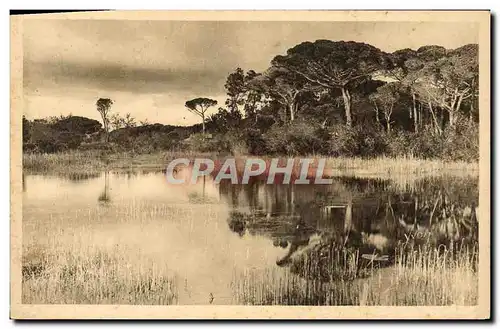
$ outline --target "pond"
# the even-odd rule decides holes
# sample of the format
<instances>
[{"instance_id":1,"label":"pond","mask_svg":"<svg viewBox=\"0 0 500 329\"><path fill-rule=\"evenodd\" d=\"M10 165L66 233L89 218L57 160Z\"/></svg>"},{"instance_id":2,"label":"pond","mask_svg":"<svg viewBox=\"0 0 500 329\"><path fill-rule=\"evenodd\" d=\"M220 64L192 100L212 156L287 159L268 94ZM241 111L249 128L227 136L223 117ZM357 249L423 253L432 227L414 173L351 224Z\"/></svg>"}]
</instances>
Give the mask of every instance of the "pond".
<instances>
[{"instance_id":1,"label":"pond","mask_svg":"<svg viewBox=\"0 0 500 329\"><path fill-rule=\"evenodd\" d=\"M433 250L452 250L476 245L477 239L478 178L474 177L441 176L418 179L407 185L390 180L349 177L333 177L333 185L266 184L265 180L255 179L246 185L231 184L225 180L216 185L211 177L200 178L197 184L173 185L167 182L164 171L146 173L134 172L104 172L100 174L66 177L43 175L25 175L23 181L23 303L200 304L324 304L348 305L370 300L369 294L377 295L377 290L366 290L374 274L383 275L402 267L400 256L409 252L400 245L411 242L414 251L428 245ZM456 292L451 292L436 302L453 303ZM474 269L467 269L467 275L474 275Z\"/></svg>"}]
</instances>

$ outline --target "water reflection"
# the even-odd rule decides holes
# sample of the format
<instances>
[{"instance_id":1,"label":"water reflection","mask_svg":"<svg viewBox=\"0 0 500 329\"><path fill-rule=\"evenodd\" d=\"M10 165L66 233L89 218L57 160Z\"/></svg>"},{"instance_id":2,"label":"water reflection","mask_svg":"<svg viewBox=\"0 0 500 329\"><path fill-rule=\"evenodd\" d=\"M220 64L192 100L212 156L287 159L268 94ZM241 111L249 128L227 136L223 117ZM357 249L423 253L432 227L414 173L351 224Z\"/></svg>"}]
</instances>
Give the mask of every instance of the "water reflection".
<instances>
[{"instance_id":1,"label":"water reflection","mask_svg":"<svg viewBox=\"0 0 500 329\"><path fill-rule=\"evenodd\" d=\"M110 193L109 178L109 172L105 172L104 175L104 187L103 191L99 194L98 200L100 203L107 204L111 201Z\"/></svg>"},{"instance_id":2,"label":"water reflection","mask_svg":"<svg viewBox=\"0 0 500 329\"><path fill-rule=\"evenodd\" d=\"M270 246L285 249L282 257L276 261L277 266L293 265L293 261L299 261L306 255L316 254L320 256L327 250L354 249L359 250L359 258L389 265L394 258L394 254L397 243L411 239L417 243L425 243L431 245L449 245L455 243L471 243L477 241L477 226L476 209L478 197L477 181L473 179L439 178L424 179L411 186L401 187L388 180L363 179L342 177L335 179L333 185L268 185L257 179L245 186L237 186L222 182L220 187L221 193L233 209L228 220L228 227L240 236L247 234L267 236L272 242Z\"/></svg>"},{"instance_id":3,"label":"water reflection","mask_svg":"<svg viewBox=\"0 0 500 329\"><path fill-rule=\"evenodd\" d=\"M124 248L123 257L139 267L167 265L185 285L180 291L179 302L184 303L206 303L209 299L217 303L229 303L233 289L230 285L234 272L239 275L249 269L282 271L285 267L301 278L305 276L325 280L348 280L358 276L368 265L387 266L392 263L398 242L411 240L421 244L450 246L454 243L471 243L477 240L478 183L476 178L440 177L422 179L411 185L399 185L396 181L347 177L336 177L332 185L273 185L257 179L253 180L247 185L234 185L225 180L216 185L210 177L200 180L198 185L176 186L168 184L163 173L106 172L97 177L80 180L78 184L68 178L26 175L23 180L23 241L59 251L64 248L80 250L92 246L98 246L104 250L111 248ZM136 251L134 262L129 260Z\"/></svg>"}]
</instances>

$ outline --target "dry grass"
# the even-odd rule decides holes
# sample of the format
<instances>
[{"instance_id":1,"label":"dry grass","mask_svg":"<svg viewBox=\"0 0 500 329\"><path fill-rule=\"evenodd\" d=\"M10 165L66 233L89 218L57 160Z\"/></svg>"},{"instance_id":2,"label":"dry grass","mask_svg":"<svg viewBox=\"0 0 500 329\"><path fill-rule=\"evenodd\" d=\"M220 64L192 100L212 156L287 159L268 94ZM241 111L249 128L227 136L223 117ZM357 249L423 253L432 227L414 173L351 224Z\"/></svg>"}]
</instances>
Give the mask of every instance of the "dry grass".
<instances>
[{"instance_id":1,"label":"dry grass","mask_svg":"<svg viewBox=\"0 0 500 329\"><path fill-rule=\"evenodd\" d=\"M395 265L387 268L367 268L365 274L352 277L352 266L359 266L354 262L350 262L342 269L347 273L344 277L324 282L308 278L308 273L298 275L291 273L289 269L283 272L276 270L261 272L249 272L243 275L235 276L233 282L235 303L250 305L314 305L413 306L476 305L478 297L478 278L477 274L478 250L476 246L453 251L444 248L416 247L405 247L400 249L396 256Z\"/></svg>"},{"instance_id":2,"label":"dry grass","mask_svg":"<svg viewBox=\"0 0 500 329\"><path fill-rule=\"evenodd\" d=\"M66 304L123 304L164 305L175 304L177 300L176 282L165 270L160 264L153 263L147 264L127 263L128 256L124 250L95 250L82 253L77 253L68 251L58 254L49 253L40 247L36 248L31 247L23 258L23 282L22 297L23 303L32 304L45 304L49 303Z\"/></svg>"},{"instance_id":3,"label":"dry grass","mask_svg":"<svg viewBox=\"0 0 500 329\"><path fill-rule=\"evenodd\" d=\"M182 157L192 158L197 157L210 157L210 154L206 154L186 152L161 152L150 154L137 154L125 152L119 153L108 153L100 151L71 151L51 154L39 153L23 153L23 169L29 173L46 173L64 175L101 172L105 170L130 170L134 169L147 170L165 169L169 161L175 158Z\"/></svg>"},{"instance_id":4,"label":"dry grass","mask_svg":"<svg viewBox=\"0 0 500 329\"><path fill-rule=\"evenodd\" d=\"M402 248L396 258L395 267L375 275L362 284L360 288L360 305L397 305L414 306L437 305L441 306L448 305L476 305L478 298L478 277L477 273L478 261L478 245L470 247L463 247L458 250L445 249L443 245L439 248L432 248L427 246L417 247L412 247L404 252Z\"/></svg>"},{"instance_id":5,"label":"dry grass","mask_svg":"<svg viewBox=\"0 0 500 329\"><path fill-rule=\"evenodd\" d=\"M150 154L116 153L109 153L98 151L71 151L62 153L48 154L23 154L23 170L34 173L44 173L44 172L61 174L68 173L88 173L106 170L133 169L164 169L171 159L182 157L192 159L196 157L216 158L216 154L191 152L161 152ZM466 162L448 162L441 160L427 160L412 158L395 158L381 157L369 159L340 157L336 158L328 157L324 174L334 176L357 176L363 178L377 178L412 177L416 179L430 175L440 175L447 173L462 175L478 175L479 167L477 162L470 163ZM270 161L271 157L259 157L265 160ZM242 160L251 157L243 156L238 158ZM317 156L305 157L319 159ZM298 157L296 163L298 164Z\"/></svg>"},{"instance_id":6,"label":"dry grass","mask_svg":"<svg viewBox=\"0 0 500 329\"><path fill-rule=\"evenodd\" d=\"M445 174L462 177L467 176L479 176L479 166L478 162L469 162L457 161L451 162L440 160L421 159L404 157L398 158L379 157L370 159L352 158L328 158L326 167L332 169L332 174L336 176L347 176L363 178L390 179L403 185L411 183L425 177L437 177Z\"/></svg>"}]
</instances>

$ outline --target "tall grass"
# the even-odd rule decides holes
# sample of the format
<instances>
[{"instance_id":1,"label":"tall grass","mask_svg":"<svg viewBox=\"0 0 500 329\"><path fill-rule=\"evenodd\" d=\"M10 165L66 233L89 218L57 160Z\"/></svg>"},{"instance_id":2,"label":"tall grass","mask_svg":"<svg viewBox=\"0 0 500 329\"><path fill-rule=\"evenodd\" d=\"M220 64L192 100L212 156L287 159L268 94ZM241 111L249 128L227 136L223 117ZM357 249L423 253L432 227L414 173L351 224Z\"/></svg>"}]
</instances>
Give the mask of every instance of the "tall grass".
<instances>
[{"instance_id":1,"label":"tall grass","mask_svg":"<svg viewBox=\"0 0 500 329\"><path fill-rule=\"evenodd\" d=\"M478 263L478 250L477 245L461 247L457 250L449 249L442 246L435 248L424 245L417 247L401 248L398 252L395 266L390 273L384 273L388 278L381 277L376 275L362 285L360 303L362 305L399 305L414 306L437 305L441 306L450 305L476 305L478 298L478 277L477 273ZM378 284L376 283L385 282L381 289L374 289Z\"/></svg>"},{"instance_id":2,"label":"tall grass","mask_svg":"<svg viewBox=\"0 0 500 329\"><path fill-rule=\"evenodd\" d=\"M214 153L205 153L186 151L180 152L168 151L149 154L135 154L130 152L114 153L108 153L104 151L71 151L51 154L35 153L23 153L23 169L29 172L54 172L58 173L73 172L84 172L101 171L105 169L140 168L153 168L164 169L168 162L175 158L183 157L190 159L197 157L214 158L219 157ZM397 175L413 175L417 177L421 175L438 174L445 172L450 172L462 174L478 174L479 166L477 162L432 160L402 157L398 158L380 157L373 158L327 157L325 175L351 175L374 176L379 177ZM304 157L318 159L322 156L315 155ZM259 158L270 161L269 157L264 156ZM250 156L241 156L240 159L250 158ZM297 158L296 164L300 163Z\"/></svg>"},{"instance_id":3,"label":"tall grass","mask_svg":"<svg viewBox=\"0 0 500 329\"><path fill-rule=\"evenodd\" d=\"M441 173L444 171L470 172L474 173L478 172L479 168L478 162L453 161L449 161L434 159L422 159L410 157L402 157L394 158L381 156L374 158L354 158L344 157L328 158L327 167L330 168L349 172L354 170L361 172L376 174L387 173L402 173L411 174L434 173Z\"/></svg>"},{"instance_id":4,"label":"tall grass","mask_svg":"<svg viewBox=\"0 0 500 329\"><path fill-rule=\"evenodd\" d=\"M210 157L210 154L206 154L190 152L171 152L169 151L150 154L136 154L131 152L111 153L103 151L87 150L89 151L72 151L48 154L46 153L23 153L23 169L29 173L41 173L70 174L98 172L105 170L134 169L164 169L168 162L173 159L179 157Z\"/></svg>"},{"instance_id":5,"label":"tall grass","mask_svg":"<svg viewBox=\"0 0 500 329\"><path fill-rule=\"evenodd\" d=\"M84 253L65 252L60 254L49 254L41 247L26 250L23 260L22 274L23 278L22 301L28 304L45 304L49 303L66 304L123 304L164 305L175 304L178 297L176 279L167 274L161 264L151 263L145 266L127 262L127 256L123 250L96 250Z\"/></svg>"},{"instance_id":6,"label":"tall grass","mask_svg":"<svg viewBox=\"0 0 500 329\"><path fill-rule=\"evenodd\" d=\"M55 171L63 173L70 171L73 172L90 172L102 170L106 167L106 160L99 152L93 151L78 152L76 151L71 151L69 152L48 154L44 153L23 153L23 169L29 172L44 172Z\"/></svg>"},{"instance_id":7,"label":"tall grass","mask_svg":"<svg viewBox=\"0 0 500 329\"><path fill-rule=\"evenodd\" d=\"M452 250L442 247L434 248L427 246L405 246L398 247L394 265L386 268L371 266L365 268L366 272L353 275L353 266L360 266L358 262L348 262L344 268L335 268L336 264L331 265L329 272L347 272L341 277L333 277L329 280L320 280L314 277L308 272L317 268L306 268L304 273L294 273L288 268L281 274L277 269L264 272L250 272L234 277L233 282L235 303L251 305L331 305L414 306L476 305L478 297L478 279L477 272L478 252L477 245L470 247L463 247L457 250Z\"/></svg>"}]
</instances>

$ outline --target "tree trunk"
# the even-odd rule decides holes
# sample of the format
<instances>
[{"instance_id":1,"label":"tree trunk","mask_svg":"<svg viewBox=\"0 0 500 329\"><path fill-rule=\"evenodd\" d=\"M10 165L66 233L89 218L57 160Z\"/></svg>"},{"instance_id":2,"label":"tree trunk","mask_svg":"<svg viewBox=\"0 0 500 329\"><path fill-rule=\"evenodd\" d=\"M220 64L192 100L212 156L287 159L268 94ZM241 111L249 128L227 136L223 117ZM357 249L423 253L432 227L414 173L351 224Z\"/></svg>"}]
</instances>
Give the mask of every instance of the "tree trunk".
<instances>
[{"instance_id":1,"label":"tree trunk","mask_svg":"<svg viewBox=\"0 0 500 329\"><path fill-rule=\"evenodd\" d=\"M423 126L423 114L422 105L423 104L419 103L418 108L418 122L419 122L418 126L421 127Z\"/></svg>"},{"instance_id":2,"label":"tree trunk","mask_svg":"<svg viewBox=\"0 0 500 329\"><path fill-rule=\"evenodd\" d=\"M107 119L105 114L101 112L101 117L103 121L103 124L105 132L105 142L108 143L109 141L109 123Z\"/></svg>"},{"instance_id":3,"label":"tree trunk","mask_svg":"<svg viewBox=\"0 0 500 329\"><path fill-rule=\"evenodd\" d=\"M454 108L452 106L452 110L450 112L450 125L452 128L455 124L456 118L456 113L459 113L461 105L463 98L463 94L461 94L458 99L456 104Z\"/></svg>"},{"instance_id":4,"label":"tree trunk","mask_svg":"<svg viewBox=\"0 0 500 329\"><path fill-rule=\"evenodd\" d=\"M380 110L379 110L377 105L376 102L374 102L375 112L376 117L376 121L378 124L379 125L383 128L383 126L381 122L380 121L379 114Z\"/></svg>"},{"instance_id":5,"label":"tree trunk","mask_svg":"<svg viewBox=\"0 0 500 329\"><path fill-rule=\"evenodd\" d=\"M453 128L455 123L455 112L454 110L450 110L449 113L449 126Z\"/></svg>"},{"instance_id":6,"label":"tree trunk","mask_svg":"<svg viewBox=\"0 0 500 329\"><path fill-rule=\"evenodd\" d=\"M412 100L413 110L414 128L414 132L417 133L418 133L418 121L417 114L416 101L416 97L414 92L412 92Z\"/></svg>"},{"instance_id":7,"label":"tree trunk","mask_svg":"<svg viewBox=\"0 0 500 329\"><path fill-rule=\"evenodd\" d=\"M473 119L474 105L474 96L472 93L470 101L469 118L469 119L472 123Z\"/></svg>"},{"instance_id":8,"label":"tree trunk","mask_svg":"<svg viewBox=\"0 0 500 329\"><path fill-rule=\"evenodd\" d=\"M299 92L295 92L292 97L291 101L290 112L291 110L290 117L291 121L294 121L298 108L298 105L297 98L299 94Z\"/></svg>"},{"instance_id":9,"label":"tree trunk","mask_svg":"<svg viewBox=\"0 0 500 329\"><path fill-rule=\"evenodd\" d=\"M204 135L205 133L205 116L203 112L202 114L202 131Z\"/></svg>"},{"instance_id":10,"label":"tree trunk","mask_svg":"<svg viewBox=\"0 0 500 329\"><path fill-rule=\"evenodd\" d=\"M432 117L433 119L433 123L434 129L437 134L441 134L441 130L435 114L433 109L432 104L431 102L428 102L429 109Z\"/></svg>"},{"instance_id":11,"label":"tree trunk","mask_svg":"<svg viewBox=\"0 0 500 329\"><path fill-rule=\"evenodd\" d=\"M344 87L341 88L343 98L345 111L346 119L346 125L349 127L353 126L352 125L351 106L351 97L348 90Z\"/></svg>"},{"instance_id":12,"label":"tree trunk","mask_svg":"<svg viewBox=\"0 0 500 329\"><path fill-rule=\"evenodd\" d=\"M384 110L384 115L386 122L386 128L388 135L391 131L391 118L392 109L390 109L391 112L388 111L390 110L386 108Z\"/></svg>"}]
</instances>

